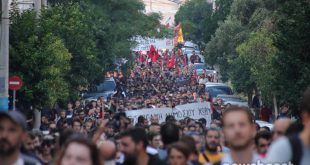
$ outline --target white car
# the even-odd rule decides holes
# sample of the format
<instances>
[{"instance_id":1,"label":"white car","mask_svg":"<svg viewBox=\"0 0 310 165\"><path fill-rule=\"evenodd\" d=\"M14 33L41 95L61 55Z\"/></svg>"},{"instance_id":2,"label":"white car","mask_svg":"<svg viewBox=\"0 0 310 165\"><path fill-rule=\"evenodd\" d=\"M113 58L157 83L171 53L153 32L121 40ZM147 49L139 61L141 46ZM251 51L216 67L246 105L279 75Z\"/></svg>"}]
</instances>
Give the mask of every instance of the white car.
<instances>
[{"instance_id":1,"label":"white car","mask_svg":"<svg viewBox=\"0 0 310 165\"><path fill-rule=\"evenodd\" d=\"M201 63L205 63L204 57L202 55L195 53L199 56ZM190 58L193 54L191 53L189 54L187 54L188 61L189 65L190 63L191 65ZM195 62L195 64L196 64L196 63Z\"/></svg>"},{"instance_id":2,"label":"white car","mask_svg":"<svg viewBox=\"0 0 310 165\"><path fill-rule=\"evenodd\" d=\"M248 103L247 101L242 99L241 97L234 95L223 95L221 94L216 97L220 99L221 99L224 105L227 107L232 106L230 105L243 106L248 107Z\"/></svg>"},{"instance_id":3,"label":"white car","mask_svg":"<svg viewBox=\"0 0 310 165\"><path fill-rule=\"evenodd\" d=\"M223 95L233 95L233 91L232 91L231 87L228 86L228 85L221 83L216 83L208 82L204 85L206 85L206 90L209 94L209 96L212 100L212 102L214 98L215 100L217 96L222 94Z\"/></svg>"},{"instance_id":4,"label":"white car","mask_svg":"<svg viewBox=\"0 0 310 165\"><path fill-rule=\"evenodd\" d=\"M194 51L196 53L194 54L200 55L201 54L199 50L197 50L189 48L185 48L183 51L183 54L187 54L188 56L193 54Z\"/></svg>"},{"instance_id":5,"label":"white car","mask_svg":"<svg viewBox=\"0 0 310 165\"><path fill-rule=\"evenodd\" d=\"M188 41L185 42L183 47L186 48L190 48L199 50L197 49L199 48L198 45L192 42Z\"/></svg>"},{"instance_id":6,"label":"white car","mask_svg":"<svg viewBox=\"0 0 310 165\"><path fill-rule=\"evenodd\" d=\"M265 121L259 120L255 120L256 123L261 127L265 127L265 126L269 128L271 131L273 128L273 124L269 123Z\"/></svg>"}]
</instances>

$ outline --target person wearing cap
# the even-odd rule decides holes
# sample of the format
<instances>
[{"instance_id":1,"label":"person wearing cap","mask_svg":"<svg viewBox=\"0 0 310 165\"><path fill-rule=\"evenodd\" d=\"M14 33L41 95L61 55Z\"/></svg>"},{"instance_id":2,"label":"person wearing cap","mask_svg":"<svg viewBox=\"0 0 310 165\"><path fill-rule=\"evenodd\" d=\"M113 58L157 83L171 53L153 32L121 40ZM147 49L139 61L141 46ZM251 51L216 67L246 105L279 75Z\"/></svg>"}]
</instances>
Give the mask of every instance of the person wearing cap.
<instances>
[{"instance_id":1,"label":"person wearing cap","mask_svg":"<svg viewBox=\"0 0 310 165\"><path fill-rule=\"evenodd\" d=\"M34 165L39 164L39 162L32 158L21 154L20 149L27 134L26 129L27 124L25 118L20 112L16 111L4 112L6 111L0 111L0 155L1 165L20 165L29 164Z\"/></svg>"}]
</instances>

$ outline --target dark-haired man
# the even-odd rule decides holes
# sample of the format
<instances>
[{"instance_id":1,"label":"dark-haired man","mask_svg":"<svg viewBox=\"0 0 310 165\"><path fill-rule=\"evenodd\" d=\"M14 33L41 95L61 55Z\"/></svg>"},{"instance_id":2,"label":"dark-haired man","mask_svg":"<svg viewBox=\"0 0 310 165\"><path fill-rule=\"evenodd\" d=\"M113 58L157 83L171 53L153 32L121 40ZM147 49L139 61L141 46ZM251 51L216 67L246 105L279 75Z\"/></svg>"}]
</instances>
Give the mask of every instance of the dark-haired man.
<instances>
[{"instance_id":1,"label":"dark-haired man","mask_svg":"<svg viewBox=\"0 0 310 165\"><path fill-rule=\"evenodd\" d=\"M220 131L215 128L211 128L206 131L206 138L205 136L206 142L205 151L201 153L200 154L198 159L200 163L204 164L207 163L216 163L220 161L223 157L225 155L221 152L218 152L218 148L220 145Z\"/></svg>"},{"instance_id":2,"label":"dark-haired man","mask_svg":"<svg viewBox=\"0 0 310 165\"><path fill-rule=\"evenodd\" d=\"M167 160L168 155L167 150L167 149L169 146L171 144L178 141L179 139L179 135L180 131L178 126L172 122L168 122L161 126L160 132L163 144L164 149L159 149L159 158L162 160Z\"/></svg>"},{"instance_id":3,"label":"dark-haired man","mask_svg":"<svg viewBox=\"0 0 310 165\"><path fill-rule=\"evenodd\" d=\"M144 129L140 128L134 128L126 130L120 134L120 151L125 155L125 159L123 165L165 165L165 163L159 160L157 156L154 156L147 153L146 150L148 143L147 135Z\"/></svg>"},{"instance_id":4,"label":"dark-haired man","mask_svg":"<svg viewBox=\"0 0 310 165\"><path fill-rule=\"evenodd\" d=\"M255 137L255 142L257 153L263 158L265 158L267 152L272 140L272 136L271 132L267 131L261 131L257 133Z\"/></svg>"}]
</instances>

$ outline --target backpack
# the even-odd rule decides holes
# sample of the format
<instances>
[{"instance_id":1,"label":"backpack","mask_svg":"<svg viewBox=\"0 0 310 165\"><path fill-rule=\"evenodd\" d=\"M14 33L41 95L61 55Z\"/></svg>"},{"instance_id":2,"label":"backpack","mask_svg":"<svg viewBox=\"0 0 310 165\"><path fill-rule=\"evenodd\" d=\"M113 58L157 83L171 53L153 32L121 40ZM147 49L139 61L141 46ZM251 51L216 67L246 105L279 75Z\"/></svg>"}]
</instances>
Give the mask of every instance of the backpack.
<instances>
[{"instance_id":1,"label":"backpack","mask_svg":"<svg viewBox=\"0 0 310 165\"><path fill-rule=\"evenodd\" d=\"M204 151L202 154L204 158L207 162L211 162L210 161L206 154L205 153ZM221 161L217 161L219 162L212 163L212 165L221 165Z\"/></svg>"},{"instance_id":2,"label":"backpack","mask_svg":"<svg viewBox=\"0 0 310 165\"><path fill-rule=\"evenodd\" d=\"M299 165L300 164L303 153L302 148L302 144L301 140L298 135L299 134L296 134L288 136L288 139L292 149L292 160L291 158L292 164L297 165Z\"/></svg>"}]
</instances>

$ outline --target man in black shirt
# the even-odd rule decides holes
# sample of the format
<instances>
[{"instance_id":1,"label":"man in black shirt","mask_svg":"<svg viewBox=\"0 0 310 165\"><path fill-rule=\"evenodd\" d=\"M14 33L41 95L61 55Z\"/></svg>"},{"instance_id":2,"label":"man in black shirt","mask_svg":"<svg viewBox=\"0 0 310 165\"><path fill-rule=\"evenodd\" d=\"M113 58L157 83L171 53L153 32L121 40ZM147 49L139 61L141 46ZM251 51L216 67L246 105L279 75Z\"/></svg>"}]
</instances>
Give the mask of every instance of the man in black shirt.
<instances>
[{"instance_id":1,"label":"man in black shirt","mask_svg":"<svg viewBox=\"0 0 310 165\"><path fill-rule=\"evenodd\" d=\"M125 155L125 159L123 165L166 165L164 161L163 163L157 156L148 154L146 151L146 146L147 148L148 142L147 135L144 129L140 128L133 128L125 131L120 134L120 151Z\"/></svg>"}]
</instances>

